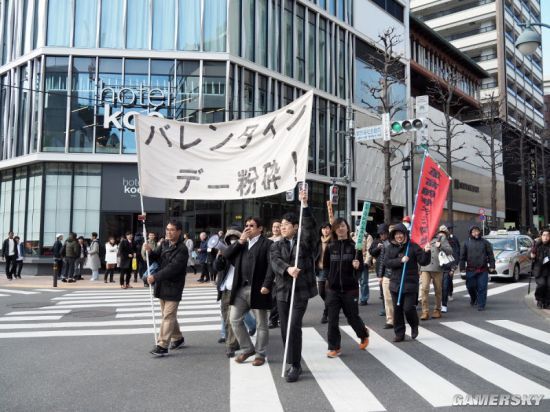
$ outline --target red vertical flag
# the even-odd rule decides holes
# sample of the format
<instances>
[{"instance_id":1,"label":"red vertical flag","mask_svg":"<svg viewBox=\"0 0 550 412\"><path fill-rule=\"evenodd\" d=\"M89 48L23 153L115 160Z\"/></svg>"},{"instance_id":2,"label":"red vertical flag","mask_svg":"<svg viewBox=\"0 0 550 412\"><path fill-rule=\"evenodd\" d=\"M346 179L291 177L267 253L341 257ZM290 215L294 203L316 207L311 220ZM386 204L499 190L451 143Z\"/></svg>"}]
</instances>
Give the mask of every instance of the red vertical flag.
<instances>
[{"instance_id":1,"label":"red vertical flag","mask_svg":"<svg viewBox=\"0 0 550 412\"><path fill-rule=\"evenodd\" d=\"M438 228L446 199L451 179L441 167L427 153L424 159L421 173L420 182L417 193L412 225L411 236L411 240L421 246L423 246L431 240L435 234Z\"/></svg>"}]
</instances>

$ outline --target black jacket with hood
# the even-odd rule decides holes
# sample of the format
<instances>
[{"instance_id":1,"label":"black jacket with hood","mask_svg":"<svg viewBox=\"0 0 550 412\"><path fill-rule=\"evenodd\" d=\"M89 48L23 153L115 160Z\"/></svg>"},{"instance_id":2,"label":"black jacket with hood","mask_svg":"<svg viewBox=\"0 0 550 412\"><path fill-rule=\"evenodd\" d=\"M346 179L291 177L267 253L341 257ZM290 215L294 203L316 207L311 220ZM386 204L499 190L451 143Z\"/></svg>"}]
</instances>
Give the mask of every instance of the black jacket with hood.
<instances>
[{"instance_id":1,"label":"black jacket with hood","mask_svg":"<svg viewBox=\"0 0 550 412\"><path fill-rule=\"evenodd\" d=\"M359 286L358 282L359 278L358 274L362 272L363 268L363 256L362 252L355 249L355 242L349 238L344 240L335 240L331 241L326 250L323 259L323 266L328 273L327 278L328 282L328 286L331 290L343 292L353 290L358 290ZM352 263L356 259L361 263L357 270L353 268Z\"/></svg>"},{"instance_id":2,"label":"black jacket with hood","mask_svg":"<svg viewBox=\"0 0 550 412\"><path fill-rule=\"evenodd\" d=\"M181 237L172 245L167 239L156 249L150 253L150 258L159 262L160 268L157 272L152 275L155 279L154 288L154 297L168 301L180 301L184 287L188 258L188 250L183 241L183 237Z\"/></svg>"},{"instance_id":3,"label":"black jacket with hood","mask_svg":"<svg viewBox=\"0 0 550 412\"><path fill-rule=\"evenodd\" d=\"M544 243L540 240L537 240L534 245L532 251L535 255L535 259L533 261L533 274L535 278L543 276L550 277L550 263L548 260L545 264L545 261L548 257L550 260L550 243Z\"/></svg>"},{"instance_id":4,"label":"black jacket with hood","mask_svg":"<svg viewBox=\"0 0 550 412\"><path fill-rule=\"evenodd\" d=\"M400 261L405 255L407 248L407 244L409 240L409 232L403 224L399 223L390 231L389 238L390 242L385 251L384 264L393 271L390 278L390 292L399 293L400 282L404 264ZM403 293L418 293L419 283L419 265L427 265L431 259L431 251L426 252L417 244L411 241L408 252L409 260L407 263L405 276ZM395 241L395 235L398 231L404 233L406 237L405 242L400 244Z\"/></svg>"},{"instance_id":5,"label":"black jacket with hood","mask_svg":"<svg viewBox=\"0 0 550 412\"><path fill-rule=\"evenodd\" d=\"M472 225L469 230L469 238L464 242L462 252L460 259L460 267L461 271L476 272L483 272L489 269L495 269L495 260L493 250L491 243L482 237L476 238L472 237L472 231L475 229L482 230L476 225Z\"/></svg>"}]
</instances>

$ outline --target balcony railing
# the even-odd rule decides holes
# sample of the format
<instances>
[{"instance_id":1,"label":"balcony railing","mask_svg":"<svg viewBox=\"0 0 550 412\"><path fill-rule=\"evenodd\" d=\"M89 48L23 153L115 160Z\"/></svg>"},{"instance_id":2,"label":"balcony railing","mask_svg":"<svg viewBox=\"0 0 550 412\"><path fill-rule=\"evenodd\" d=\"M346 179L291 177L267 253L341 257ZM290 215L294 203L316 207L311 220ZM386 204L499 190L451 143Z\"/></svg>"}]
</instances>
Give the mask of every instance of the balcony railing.
<instances>
[{"instance_id":1,"label":"balcony railing","mask_svg":"<svg viewBox=\"0 0 550 412\"><path fill-rule=\"evenodd\" d=\"M419 17L424 21L431 20L437 18L446 16L455 13L484 5L490 3L494 3L495 0L478 0L472 2L455 7L447 9L434 13Z\"/></svg>"},{"instance_id":2,"label":"balcony railing","mask_svg":"<svg viewBox=\"0 0 550 412\"><path fill-rule=\"evenodd\" d=\"M472 61L473 59L475 62L479 62L491 60L498 58L497 53L491 53L493 54L480 55L472 57Z\"/></svg>"},{"instance_id":3,"label":"balcony railing","mask_svg":"<svg viewBox=\"0 0 550 412\"><path fill-rule=\"evenodd\" d=\"M455 35L446 36L447 41L452 41L467 37L473 36L475 35L484 33L496 30L496 25L490 25L492 26L488 26L464 32L453 34Z\"/></svg>"}]
</instances>

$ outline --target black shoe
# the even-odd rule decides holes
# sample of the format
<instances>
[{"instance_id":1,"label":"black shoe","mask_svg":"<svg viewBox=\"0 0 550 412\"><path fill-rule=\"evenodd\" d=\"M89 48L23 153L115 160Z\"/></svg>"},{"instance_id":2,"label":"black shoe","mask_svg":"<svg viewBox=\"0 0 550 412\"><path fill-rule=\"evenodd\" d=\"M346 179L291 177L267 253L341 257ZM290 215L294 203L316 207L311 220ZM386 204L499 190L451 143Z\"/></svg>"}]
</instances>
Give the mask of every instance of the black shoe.
<instances>
[{"instance_id":1,"label":"black shoe","mask_svg":"<svg viewBox=\"0 0 550 412\"><path fill-rule=\"evenodd\" d=\"M115 283L115 281L114 280L110 280L110 283Z\"/></svg>"},{"instance_id":2,"label":"black shoe","mask_svg":"<svg viewBox=\"0 0 550 412\"><path fill-rule=\"evenodd\" d=\"M278 326L278 322L270 322L268 326L270 328L268 329L273 329L278 328L279 324Z\"/></svg>"},{"instance_id":3,"label":"black shoe","mask_svg":"<svg viewBox=\"0 0 550 412\"><path fill-rule=\"evenodd\" d=\"M476 306L477 302L477 299L472 299L471 297L470 302L470 306Z\"/></svg>"},{"instance_id":4,"label":"black shoe","mask_svg":"<svg viewBox=\"0 0 550 412\"><path fill-rule=\"evenodd\" d=\"M485 309L485 307L480 306L480 308L479 306L477 310L480 311L484 311Z\"/></svg>"},{"instance_id":5,"label":"black shoe","mask_svg":"<svg viewBox=\"0 0 550 412\"><path fill-rule=\"evenodd\" d=\"M66 283L67 281L67 279L66 278L62 278L61 281ZM10 279L11 281L11 278Z\"/></svg>"},{"instance_id":6,"label":"black shoe","mask_svg":"<svg viewBox=\"0 0 550 412\"><path fill-rule=\"evenodd\" d=\"M68 281L70 283L74 283L77 281L73 278L69 278Z\"/></svg>"},{"instance_id":7,"label":"black shoe","mask_svg":"<svg viewBox=\"0 0 550 412\"><path fill-rule=\"evenodd\" d=\"M217 342L221 344L221 343L225 343L226 341L226 339L224 338L219 338Z\"/></svg>"},{"instance_id":8,"label":"black shoe","mask_svg":"<svg viewBox=\"0 0 550 412\"><path fill-rule=\"evenodd\" d=\"M383 328L384 329L393 329L393 325L388 323L386 323Z\"/></svg>"},{"instance_id":9,"label":"black shoe","mask_svg":"<svg viewBox=\"0 0 550 412\"><path fill-rule=\"evenodd\" d=\"M415 340L418 335L418 326L414 327L411 327L411 338Z\"/></svg>"},{"instance_id":10,"label":"black shoe","mask_svg":"<svg viewBox=\"0 0 550 412\"><path fill-rule=\"evenodd\" d=\"M402 342L404 340L404 336L396 336L393 338L393 342Z\"/></svg>"},{"instance_id":11,"label":"black shoe","mask_svg":"<svg viewBox=\"0 0 550 412\"><path fill-rule=\"evenodd\" d=\"M359 303L359 306L364 306L368 305L368 302L366 301L363 302L363 301Z\"/></svg>"},{"instance_id":12,"label":"black shoe","mask_svg":"<svg viewBox=\"0 0 550 412\"><path fill-rule=\"evenodd\" d=\"M11 281L14 279L12 277L8 277L8 280Z\"/></svg>"},{"instance_id":13,"label":"black shoe","mask_svg":"<svg viewBox=\"0 0 550 412\"><path fill-rule=\"evenodd\" d=\"M19 275L16 277L19 279L21 279L21 276Z\"/></svg>"},{"instance_id":14,"label":"black shoe","mask_svg":"<svg viewBox=\"0 0 550 412\"><path fill-rule=\"evenodd\" d=\"M249 332L249 336L254 336L256 333L256 328L252 328L254 329L250 329Z\"/></svg>"},{"instance_id":15,"label":"black shoe","mask_svg":"<svg viewBox=\"0 0 550 412\"><path fill-rule=\"evenodd\" d=\"M301 366L291 366L287 373L286 377L286 381L289 382L295 382L299 379L301 372L302 374L302 370Z\"/></svg>"},{"instance_id":16,"label":"black shoe","mask_svg":"<svg viewBox=\"0 0 550 412\"><path fill-rule=\"evenodd\" d=\"M226 355L228 358L233 358L235 355L235 351L228 351L227 350Z\"/></svg>"},{"instance_id":17,"label":"black shoe","mask_svg":"<svg viewBox=\"0 0 550 412\"><path fill-rule=\"evenodd\" d=\"M151 354L155 356L159 356L161 357L168 353L168 349L166 348L160 347L162 346L157 345L154 349L150 351Z\"/></svg>"},{"instance_id":18,"label":"black shoe","mask_svg":"<svg viewBox=\"0 0 550 412\"><path fill-rule=\"evenodd\" d=\"M184 345L184 337L181 338L181 339L174 341L172 341L170 346L170 350L172 350L180 348Z\"/></svg>"}]
</instances>

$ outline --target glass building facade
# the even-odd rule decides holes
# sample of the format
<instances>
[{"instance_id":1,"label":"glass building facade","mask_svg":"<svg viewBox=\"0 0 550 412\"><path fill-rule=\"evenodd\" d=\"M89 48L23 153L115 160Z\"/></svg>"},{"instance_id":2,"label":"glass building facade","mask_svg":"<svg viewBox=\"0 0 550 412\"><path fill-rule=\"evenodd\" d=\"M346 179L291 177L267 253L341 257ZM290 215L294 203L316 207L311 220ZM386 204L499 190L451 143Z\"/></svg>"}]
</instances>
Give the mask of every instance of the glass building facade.
<instances>
[{"instance_id":1,"label":"glass building facade","mask_svg":"<svg viewBox=\"0 0 550 412\"><path fill-rule=\"evenodd\" d=\"M24 238L28 254L47 255L57 233L66 233L71 230L84 235L96 230L104 238L109 234L119 235L127 229L137 230L139 207L109 205L111 195L105 186L117 167L132 166L137 176L134 118L137 113L191 122L208 123L252 117L278 109L312 88L316 91L309 152L310 192L317 205L324 205L331 180L345 176L346 150L344 131L346 127L346 106L350 100L359 109L362 104L351 86L359 63L369 60L364 56L355 57L358 41L365 42L353 30L353 0L341 0L7 0L0 2L1 42L0 97L0 238L5 238L10 228ZM154 226L161 230L167 217L176 217L184 221L186 230L196 235L202 230L217 231L242 222L243 217L259 214L268 221L297 206L280 196L252 201L209 202L164 200L153 208L157 215ZM346 201L344 194L335 212L343 215ZM326 210L315 210L318 220L326 220ZM126 183L133 180L125 168L120 174ZM370 76L362 63L361 74Z\"/></svg>"}]
</instances>

